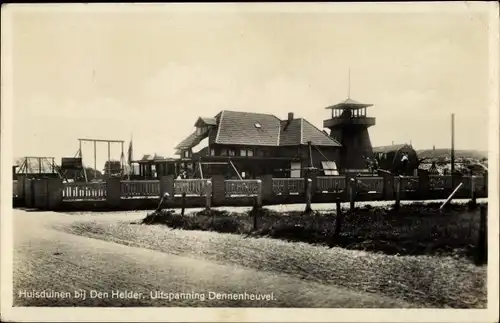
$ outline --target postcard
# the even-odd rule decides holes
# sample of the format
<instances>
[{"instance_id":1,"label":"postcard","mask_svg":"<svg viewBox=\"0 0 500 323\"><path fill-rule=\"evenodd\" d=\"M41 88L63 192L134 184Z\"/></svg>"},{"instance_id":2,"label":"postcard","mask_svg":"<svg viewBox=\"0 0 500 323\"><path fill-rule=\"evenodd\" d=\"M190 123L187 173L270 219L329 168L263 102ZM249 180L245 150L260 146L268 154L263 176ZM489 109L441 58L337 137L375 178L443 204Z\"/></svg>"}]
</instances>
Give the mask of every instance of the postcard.
<instances>
[{"instance_id":1,"label":"postcard","mask_svg":"<svg viewBox=\"0 0 500 323\"><path fill-rule=\"evenodd\" d=\"M499 24L497 3L480 2L332 3L9 4L2 7L1 202L2 243L1 290L2 322L36 322L498 322L498 306Z\"/></svg>"}]
</instances>

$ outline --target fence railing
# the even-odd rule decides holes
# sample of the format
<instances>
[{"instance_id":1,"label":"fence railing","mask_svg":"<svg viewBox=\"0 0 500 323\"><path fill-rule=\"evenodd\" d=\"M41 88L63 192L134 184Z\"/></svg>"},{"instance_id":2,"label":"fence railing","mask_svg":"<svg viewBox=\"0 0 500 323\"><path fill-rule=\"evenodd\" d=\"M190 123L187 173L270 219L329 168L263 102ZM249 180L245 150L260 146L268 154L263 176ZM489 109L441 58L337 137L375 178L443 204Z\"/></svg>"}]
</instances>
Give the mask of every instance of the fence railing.
<instances>
[{"instance_id":1,"label":"fence railing","mask_svg":"<svg viewBox=\"0 0 500 323\"><path fill-rule=\"evenodd\" d=\"M305 182L304 178L273 178L272 181L273 190L274 194L279 195L290 195L305 194Z\"/></svg>"},{"instance_id":2,"label":"fence railing","mask_svg":"<svg viewBox=\"0 0 500 323\"><path fill-rule=\"evenodd\" d=\"M209 181L206 179L180 179L174 181L174 196L182 195L182 193L186 193L186 196L206 196L207 182Z\"/></svg>"},{"instance_id":3,"label":"fence railing","mask_svg":"<svg viewBox=\"0 0 500 323\"><path fill-rule=\"evenodd\" d=\"M121 198L159 198L161 194L160 191L160 180L128 180L126 181L121 181Z\"/></svg>"},{"instance_id":4,"label":"fence railing","mask_svg":"<svg viewBox=\"0 0 500 323\"><path fill-rule=\"evenodd\" d=\"M419 180L418 176L403 176L405 177L400 177L400 190L404 192L409 192L416 191L418 190Z\"/></svg>"},{"instance_id":5,"label":"fence railing","mask_svg":"<svg viewBox=\"0 0 500 323\"><path fill-rule=\"evenodd\" d=\"M258 196L261 192L260 193L261 188L259 184L260 180L225 180L225 196L229 197Z\"/></svg>"},{"instance_id":6,"label":"fence railing","mask_svg":"<svg viewBox=\"0 0 500 323\"><path fill-rule=\"evenodd\" d=\"M452 176L450 175L443 175L445 176L437 175L432 175L430 176L429 177L429 189L432 190L439 190L452 189Z\"/></svg>"},{"instance_id":7,"label":"fence railing","mask_svg":"<svg viewBox=\"0 0 500 323\"><path fill-rule=\"evenodd\" d=\"M345 176L319 176L315 179L317 180L316 185L316 192L319 193L339 193L345 190L346 186L346 180Z\"/></svg>"},{"instance_id":8,"label":"fence railing","mask_svg":"<svg viewBox=\"0 0 500 323\"><path fill-rule=\"evenodd\" d=\"M79 182L67 183L62 183L62 201L76 201L87 200L91 201L107 199L107 195L118 196L123 199L134 198L159 198L164 190L174 196L178 196L185 192L187 196L207 196L207 179L183 179L175 180L160 182L160 180L123 180L113 188L107 186L106 182L94 183L83 183ZM271 182L258 182L261 180L227 180L223 182L219 179L218 184L212 184L211 196L221 196L222 192L218 191L224 188L224 197L245 197L263 195L267 199L273 198L267 194L284 196L293 195L305 195L305 178L273 178ZM313 179L313 194L341 193L346 191L350 184L355 182L347 181L345 176L318 176ZM356 184L355 189L359 192L372 192L383 193L386 182L383 177L373 176L356 177ZM483 194L487 188L487 178L480 176L466 176L455 179L454 186L464 183L460 191L479 191ZM429 176L428 190L445 193L453 189L451 180L452 176L439 176ZM401 192L418 192L420 183L418 176L399 177ZM31 194L39 194L30 192L32 185L24 189L25 180L13 181L13 197L20 197L26 199L30 199ZM120 192L107 191L111 190L120 190Z\"/></svg>"},{"instance_id":9,"label":"fence railing","mask_svg":"<svg viewBox=\"0 0 500 323\"><path fill-rule=\"evenodd\" d=\"M101 183L63 183L62 198L64 200L105 200L107 193L107 187L105 182Z\"/></svg>"},{"instance_id":10,"label":"fence railing","mask_svg":"<svg viewBox=\"0 0 500 323\"><path fill-rule=\"evenodd\" d=\"M361 191L371 192L375 192L379 193L383 191L384 184L384 180L383 177L372 177L365 176L361 177L357 177L357 180L361 183L359 187Z\"/></svg>"}]
</instances>

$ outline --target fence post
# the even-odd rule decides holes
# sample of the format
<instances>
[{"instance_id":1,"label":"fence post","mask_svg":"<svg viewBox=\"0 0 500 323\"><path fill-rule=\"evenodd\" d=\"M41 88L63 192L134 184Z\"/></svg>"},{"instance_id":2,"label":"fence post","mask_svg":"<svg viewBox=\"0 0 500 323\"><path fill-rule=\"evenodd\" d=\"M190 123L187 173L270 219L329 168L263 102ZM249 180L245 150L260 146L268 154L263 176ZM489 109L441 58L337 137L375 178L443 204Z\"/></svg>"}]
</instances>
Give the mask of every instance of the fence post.
<instances>
[{"instance_id":1,"label":"fence post","mask_svg":"<svg viewBox=\"0 0 500 323\"><path fill-rule=\"evenodd\" d=\"M51 178L49 179L48 180L48 197L49 199L48 204L48 208L51 210L55 210L61 207L61 205L63 197L63 193L64 185L61 179L57 178Z\"/></svg>"},{"instance_id":2,"label":"fence post","mask_svg":"<svg viewBox=\"0 0 500 323\"><path fill-rule=\"evenodd\" d=\"M478 242L475 260L476 265L482 265L487 263L487 209L485 205L481 205L480 210L480 222Z\"/></svg>"},{"instance_id":3,"label":"fence post","mask_svg":"<svg viewBox=\"0 0 500 323\"><path fill-rule=\"evenodd\" d=\"M472 208L476 208L477 206L476 194L475 183L475 177L471 175L471 206Z\"/></svg>"},{"instance_id":4,"label":"fence post","mask_svg":"<svg viewBox=\"0 0 500 323\"><path fill-rule=\"evenodd\" d=\"M341 231L342 222L343 218L343 214L342 213L340 200L338 197L336 200L336 216L335 229L334 233L335 237L338 237Z\"/></svg>"},{"instance_id":5,"label":"fence post","mask_svg":"<svg viewBox=\"0 0 500 323\"><path fill-rule=\"evenodd\" d=\"M257 206L258 208L262 207L262 194L263 196L262 187L262 180L258 179L260 180L257 180L257 198L256 203L257 201Z\"/></svg>"},{"instance_id":6,"label":"fence post","mask_svg":"<svg viewBox=\"0 0 500 323\"><path fill-rule=\"evenodd\" d=\"M225 196L225 179L223 175L213 175L212 178L212 190L213 204L214 206L221 205L223 204L226 197Z\"/></svg>"},{"instance_id":7,"label":"fence post","mask_svg":"<svg viewBox=\"0 0 500 323\"><path fill-rule=\"evenodd\" d=\"M181 215L183 216L185 214L186 200L186 193L184 192L182 192L181 199Z\"/></svg>"},{"instance_id":8,"label":"fence post","mask_svg":"<svg viewBox=\"0 0 500 323\"><path fill-rule=\"evenodd\" d=\"M106 203L107 207L111 209L119 207L121 200L121 180L117 178L109 178L111 179L107 179L106 184Z\"/></svg>"},{"instance_id":9,"label":"fence post","mask_svg":"<svg viewBox=\"0 0 500 323\"><path fill-rule=\"evenodd\" d=\"M261 177L262 183L262 195L263 203L266 201L270 201L274 198L273 185L273 179L272 175L265 175Z\"/></svg>"},{"instance_id":10,"label":"fence post","mask_svg":"<svg viewBox=\"0 0 500 323\"><path fill-rule=\"evenodd\" d=\"M400 202L401 186L401 178L402 177L399 176L395 177L395 188L396 198L395 205L395 209L398 210L400 206Z\"/></svg>"},{"instance_id":11,"label":"fence post","mask_svg":"<svg viewBox=\"0 0 500 323\"><path fill-rule=\"evenodd\" d=\"M350 178L349 183L349 194L350 208L351 212L353 212L355 208L355 189L354 191L355 180L354 178Z\"/></svg>"},{"instance_id":12,"label":"fence post","mask_svg":"<svg viewBox=\"0 0 500 323\"><path fill-rule=\"evenodd\" d=\"M212 189L212 184L211 180L208 180L206 183L206 193L205 191L206 197L206 210L209 211L211 207Z\"/></svg>"},{"instance_id":13,"label":"fence post","mask_svg":"<svg viewBox=\"0 0 500 323\"><path fill-rule=\"evenodd\" d=\"M311 178L307 178L306 184L307 182L306 193L306 204L305 213L309 213L312 212L311 204L312 192L312 180Z\"/></svg>"},{"instance_id":14,"label":"fence post","mask_svg":"<svg viewBox=\"0 0 500 323\"><path fill-rule=\"evenodd\" d=\"M483 176L484 178L484 189L483 187L484 193L484 197L488 197L488 172L485 172Z\"/></svg>"}]
</instances>

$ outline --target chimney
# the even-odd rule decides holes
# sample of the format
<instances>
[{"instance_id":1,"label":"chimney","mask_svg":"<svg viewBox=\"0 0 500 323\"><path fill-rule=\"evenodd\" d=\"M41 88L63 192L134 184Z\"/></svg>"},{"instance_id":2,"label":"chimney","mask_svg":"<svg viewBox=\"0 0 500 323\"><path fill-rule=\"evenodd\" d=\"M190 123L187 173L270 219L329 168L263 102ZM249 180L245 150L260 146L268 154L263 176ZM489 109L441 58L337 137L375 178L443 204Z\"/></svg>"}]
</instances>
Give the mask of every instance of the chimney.
<instances>
[{"instance_id":1,"label":"chimney","mask_svg":"<svg viewBox=\"0 0 500 323\"><path fill-rule=\"evenodd\" d=\"M293 112L289 112L288 114L288 118L286 124L283 129L283 131L287 129L287 128L293 120L294 118L294 114Z\"/></svg>"}]
</instances>

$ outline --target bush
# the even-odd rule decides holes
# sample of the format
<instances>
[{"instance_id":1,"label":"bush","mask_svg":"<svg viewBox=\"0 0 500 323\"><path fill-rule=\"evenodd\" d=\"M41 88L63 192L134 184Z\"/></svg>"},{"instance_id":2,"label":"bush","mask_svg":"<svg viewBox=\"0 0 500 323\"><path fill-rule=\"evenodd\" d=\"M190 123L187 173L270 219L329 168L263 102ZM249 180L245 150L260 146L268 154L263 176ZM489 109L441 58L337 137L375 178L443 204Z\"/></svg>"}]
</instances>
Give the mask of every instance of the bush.
<instances>
[{"instance_id":1,"label":"bush","mask_svg":"<svg viewBox=\"0 0 500 323\"><path fill-rule=\"evenodd\" d=\"M232 213L214 210L200 212L183 216L172 211L161 211L155 217L152 213L142 221L146 224L163 224L176 229L214 231L223 233L250 234L257 236L264 236L291 241L298 241L316 244L323 244L351 249L402 255L444 255L470 258L473 254L477 242L479 222L479 210L470 210L467 205L452 205L441 213L439 209L440 203L423 204L416 203L409 205L402 205L397 211L389 208L366 206L345 214L340 235L334 236L337 215L334 213L323 215L316 213L306 214L295 212L281 214L265 208L256 209L244 214ZM254 217L257 217L257 228L254 230Z\"/></svg>"}]
</instances>

